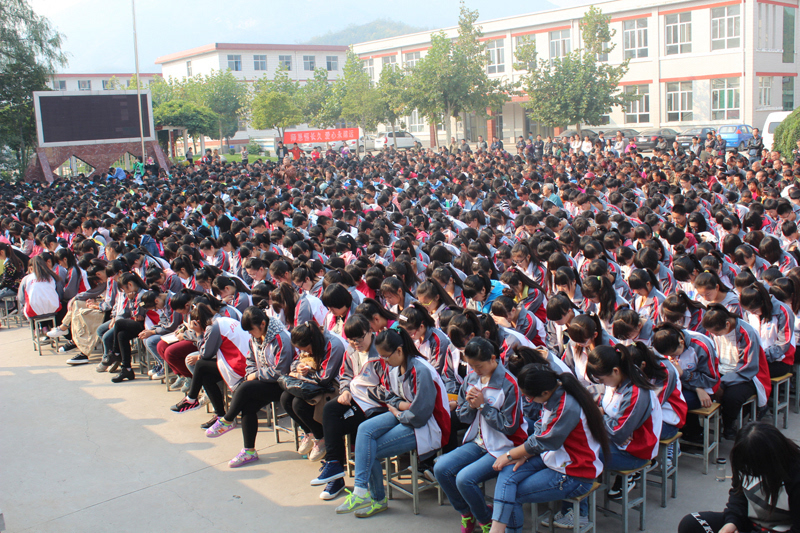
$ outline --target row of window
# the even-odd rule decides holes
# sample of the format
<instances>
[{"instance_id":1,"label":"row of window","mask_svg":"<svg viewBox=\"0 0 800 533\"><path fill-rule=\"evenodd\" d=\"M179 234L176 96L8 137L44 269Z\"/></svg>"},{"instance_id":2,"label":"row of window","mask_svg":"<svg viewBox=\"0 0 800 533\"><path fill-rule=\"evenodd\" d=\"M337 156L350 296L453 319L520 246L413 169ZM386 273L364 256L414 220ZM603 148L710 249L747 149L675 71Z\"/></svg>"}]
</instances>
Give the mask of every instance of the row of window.
<instances>
[{"instance_id":1,"label":"row of window","mask_svg":"<svg viewBox=\"0 0 800 533\"><path fill-rule=\"evenodd\" d=\"M60 91L67 91L66 80L54 80L52 83L53 90ZM78 80L78 90L88 91L92 90L92 84L91 80ZM113 89L109 80L102 80L102 90L108 90ZM118 86L125 88L127 84L120 81ZM143 85L147 87L148 82L144 80Z\"/></svg>"},{"instance_id":2,"label":"row of window","mask_svg":"<svg viewBox=\"0 0 800 533\"><path fill-rule=\"evenodd\" d=\"M241 54L227 54L227 69L233 71L242 71L243 62ZM261 55L257 54L252 56L253 60L253 71L267 71L267 55ZM314 71L317 67L316 55L302 55L303 71ZM278 68L282 67L289 71L293 70L293 55L278 55ZM325 67L327 71L334 71L339 70L339 56L326 56L325 61ZM193 75L191 59L186 62L187 77L191 77Z\"/></svg>"},{"instance_id":3,"label":"row of window","mask_svg":"<svg viewBox=\"0 0 800 533\"><path fill-rule=\"evenodd\" d=\"M741 106L740 77L720 78L711 80L711 120L726 120L741 119ZM701 119L694 116L694 82L690 81L665 83L666 105L666 122L689 122ZM625 86L625 93L638 97L626 105L624 111L626 124L650 123L650 99L649 84ZM772 107L772 77L759 77L758 107ZM782 104L784 110L792 110L794 106L794 77L782 77Z\"/></svg>"}]
</instances>

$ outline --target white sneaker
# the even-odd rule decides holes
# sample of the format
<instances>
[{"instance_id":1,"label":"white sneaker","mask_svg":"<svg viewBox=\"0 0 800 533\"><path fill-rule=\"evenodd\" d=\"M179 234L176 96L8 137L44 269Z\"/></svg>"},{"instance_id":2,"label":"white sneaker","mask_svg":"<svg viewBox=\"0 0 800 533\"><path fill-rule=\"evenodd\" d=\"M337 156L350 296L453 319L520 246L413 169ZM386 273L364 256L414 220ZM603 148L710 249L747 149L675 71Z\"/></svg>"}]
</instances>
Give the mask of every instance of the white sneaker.
<instances>
[{"instance_id":1,"label":"white sneaker","mask_svg":"<svg viewBox=\"0 0 800 533\"><path fill-rule=\"evenodd\" d=\"M545 517L540 521L540 525L547 527L551 526L550 525L550 518L551 512L547 510L543 516ZM558 520L563 518L563 513L559 512L555 515L554 520Z\"/></svg>"},{"instance_id":2,"label":"white sneaker","mask_svg":"<svg viewBox=\"0 0 800 533\"><path fill-rule=\"evenodd\" d=\"M300 442L298 450L298 454L303 455L308 455L314 447L314 439L310 434L306 434Z\"/></svg>"},{"instance_id":3,"label":"white sneaker","mask_svg":"<svg viewBox=\"0 0 800 533\"><path fill-rule=\"evenodd\" d=\"M563 515L560 519L554 521L554 526L563 529L574 529L574 514L572 509L569 509L567 513ZM580 516L579 522L581 526L588 525L588 517Z\"/></svg>"},{"instance_id":4,"label":"white sneaker","mask_svg":"<svg viewBox=\"0 0 800 533\"><path fill-rule=\"evenodd\" d=\"M68 334L68 330L63 330L59 328L54 328L49 330L46 334L47 337L52 338L59 338L64 336Z\"/></svg>"},{"instance_id":5,"label":"white sneaker","mask_svg":"<svg viewBox=\"0 0 800 533\"><path fill-rule=\"evenodd\" d=\"M311 451L308 456L308 459L313 462L317 462L323 460L326 455L326 449L324 445L320 446L320 441L315 440Z\"/></svg>"}]
</instances>

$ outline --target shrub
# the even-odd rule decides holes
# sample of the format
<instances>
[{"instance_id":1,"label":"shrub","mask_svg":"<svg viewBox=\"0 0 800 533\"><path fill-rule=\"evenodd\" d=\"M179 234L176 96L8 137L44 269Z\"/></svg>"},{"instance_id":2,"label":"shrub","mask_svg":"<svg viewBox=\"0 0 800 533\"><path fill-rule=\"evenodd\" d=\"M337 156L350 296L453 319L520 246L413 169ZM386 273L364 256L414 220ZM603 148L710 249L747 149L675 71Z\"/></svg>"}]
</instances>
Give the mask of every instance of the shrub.
<instances>
[{"instance_id":1,"label":"shrub","mask_svg":"<svg viewBox=\"0 0 800 533\"><path fill-rule=\"evenodd\" d=\"M798 108L782 121L776 129L774 136L773 149L779 151L783 157L791 158L792 150L795 149L797 140L800 139L800 108Z\"/></svg>"},{"instance_id":2,"label":"shrub","mask_svg":"<svg viewBox=\"0 0 800 533\"><path fill-rule=\"evenodd\" d=\"M256 142L252 140L251 139L247 146L247 150L249 154L255 155L259 155L263 150L261 146Z\"/></svg>"}]
</instances>

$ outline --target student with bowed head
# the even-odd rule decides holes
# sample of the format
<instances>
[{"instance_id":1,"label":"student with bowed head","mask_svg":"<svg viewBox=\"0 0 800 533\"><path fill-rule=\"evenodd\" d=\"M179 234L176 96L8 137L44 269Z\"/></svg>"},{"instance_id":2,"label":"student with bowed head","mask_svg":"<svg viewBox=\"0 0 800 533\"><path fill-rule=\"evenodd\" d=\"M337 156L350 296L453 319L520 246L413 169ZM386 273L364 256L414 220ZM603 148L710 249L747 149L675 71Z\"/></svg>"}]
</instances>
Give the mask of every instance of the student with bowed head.
<instances>
[{"instance_id":1,"label":"student with bowed head","mask_svg":"<svg viewBox=\"0 0 800 533\"><path fill-rule=\"evenodd\" d=\"M408 334L401 328L384 330L378 334L375 340L375 346L380 356L390 368L388 372L389 395L386 399L389 412L374 416L359 425L355 446L355 472L354 489L336 510L337 514L353 513L360 518L370 517L389 508L385 492L381 459L398 455L416 449L421 458L439 449L448 442L450 430L450 415L447 395L443 382L433 367L422 357Z\"/></svg>"},{"instance_id":2,"label":"student with bowed head","mask_svg":"<svg viewBox=\"0 0 800 533\"><path fill-rule=\"evenodd\" d=\"M493 465L497 459L521 444L527 438L527 424L521 409L521 395L515 378L499 360L496 347L484 338L474 338L465 346L464 357L471 369L460 389L456 412L460 421L469 425L462 445L439 459L436 463L434 473L451 504L461 515L462 531L476 529L487 532L491 526L492 513L486 504L480 484L496 476Z\"/></svg>"},{"instance_id":3,"label":"student with bowed head","mask_svg":"<svg viewBox=\"0 0 800 533\"><path fill-rule=\"evenodd\" d=\"M746 312L745 319L757 331L761 346L765 353L770 377L780 377L792 372L792 368L795 358L795 348L794 327L795 317L789 305L779 301L776 297L769 293L762 283L757 282L742 289L740 297L741 305Z\"/></svg>"}]
</instances>

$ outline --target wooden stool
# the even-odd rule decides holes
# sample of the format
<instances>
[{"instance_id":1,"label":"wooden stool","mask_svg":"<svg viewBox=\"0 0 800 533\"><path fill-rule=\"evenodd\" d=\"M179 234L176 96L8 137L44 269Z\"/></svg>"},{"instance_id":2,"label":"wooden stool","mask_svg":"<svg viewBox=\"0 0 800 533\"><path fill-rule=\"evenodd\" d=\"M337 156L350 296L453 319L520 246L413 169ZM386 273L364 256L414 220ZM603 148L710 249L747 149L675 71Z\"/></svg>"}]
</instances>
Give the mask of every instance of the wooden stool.
<instances>
[{"instance_id":1,"label":"wooden stool","mask_svg":"<svg viewBox=\"0 0 800 533\"><path fill-rule=\"evenodd\" d=\"M682 433L679 432L670 439L660 440L658 460L660 464L660 470L657 471L653 468L649 469L651 473L655 472L655 475L659 476L660 481L652 480L649 483L661 486L661 507L666 507L667 499L667 485L669 480L672 479L672 492L671 496L673 499L677 498L678 451L677 445ZM674 447L672 465L668 465L668 451L670 447Z\"/></svg>"},{"instance_id":2,"label":"wooden stool","mask_svg":"<svg viewBox=\"0 0 800 533\"><path fill-rule=\"evenodd\" d=\"M682 450L682 454L692 457L702 457L704 462L703 471L704 476L708 474L709 458L713 451L713 462L716 463L720 438L720 403L712 403L711 407L696 409L688 412L697 416L701 419L703 427L703 454L688 452L686 449ZM713 442L711 437L710 432L713 424Z\"/></svg>"},{"instance_id":3,"label":"wooden stool","mask_svg":"<svg viewBox=\"0 0 800 533\"><path fill-rule=\"evenodd\" d=\"M280 432L282 431L293 435L296 447L298 451L300 442L298 428L294 420L290 418L287 413L277 414L278 402L274 402L269 404L264 408L268 410L268 415L271 419L271 423L277 445L281 443L280 438ZM280 425L279 420L289 417L291 421L291 428L286 428Z\"/></svg>"},{"instance_id":4,"label":"wooden stool","mask_svg":"<svg viewBox=\"0 0 800 533\"><path fill-rule=\"evenodd\" d=\"M575 519L573 525L573 533L584 533L596 531L596 491L605 485L595 481L588 492L576 498L561 500L573 506L573 515ZM533 529L534 533L538 530L538 525L547 513L543 515L539 515L538 508L539 503L532 503L532 516L534 525ZM581 502L588 498L588 523L582 527L580 524L580 506ZM549 512L549 532L554 533L554 520L555 508L554 504L559 502L548 502L547 505Z\"/></svg>"},{"instance_id":5,"label":"wooden stool","mask_svg":"<svg viewBox=\"0 0 800 533\"><path fill-rule=\"evenodd\" d=\"M349 477L354 477L355 462L354 445L352 438L350 434L345 434L344 438L345 454L345 468L347 473Z\"/></svg>"},{"instance_id":6,"label":"wooden stool","mask_svg":"<svg viewBox=\"0 0 800 533\"><path fill-rule=\"evenodd\" d=\"M744 402L739 413L738 418L738 427L740 430L743 426L743 417L745 409L749 404L750 408L750 421L757 421L757 395L753 395Z\"/></svg>"},{"instance_id":7,"label":"wooden stool","mask_svg":"<svg viewBox=\"0 0 800 533\"><path fill-rule=\"evenodd\" d=\"M779 413L783 411L783 428L788 429L788 417L790 401L790 381L793 375L792 373L788 373L782 376L771 378L772 386L772 409L776 428ZM783 398L781 398L781 392L783 392Z\"/></svg>"},{"instance_id":8,"label":"wooden stool","mask_svg":"<svg viewBox=\"0 0 800 533\"><path fill-rule=\"evenodd\" d=\"M47 323L52 324L52 328L56 328L56 321L55 314L48 314L34 317L29 321L34 347L38 352L39 356L43 355L41 349L42 345L42 342L48 342L48 341L42 341L41 338L45 333L43 328ZM58 351L59 345L59 338L57 337L49 341L50 344L55 343L55 350Z\"/></svg>"},{"instance_id":9,"label":"wooden stool","mask_svg":"<svg viewBox=\"0 0 800 533\"><path fill-rule=\"evenodd\" d=\"M621 511L617 512L609 509L608 504L609 499L606 491L604 496L604 504L601 510L606 515L612 515L621 518L623 523L622 533L627 533L629 524L629 510L639 510L639 530L644 531L646 520L646 496L648 463L637 469L621 471L604 471L605 485L608 487L612 486L610 479L612 475L622 476L622 494ZM641 492L640 496L630 501L628 490L630 483L629 476L637 473L641 473Z\"/></svg>"},{"instance_id":10,"label":"wooden stool","mask_svg":"<svg viewBox=\"0 0 800 533\"><path fill-rule=\"evenodd\" d=\"M417 449L410 451L410 485L405 483L400 482L401 476L406 475L404 471L393 471L392 466L394 462L391 458L385 458L385 466L386 494L388 499L392 500L392 491L396 490L408 496L412 497L413 505L413 511L415 515L419 515L419 494L425 490L436 489L438 498L438 504L442 506L443 500L443 493L438 481L431 481L423 476L421 480L419 476L418 466L419 458ZM436 453L441 456L441 449Z\"/></svg>"},{"instance_id":11,"label":"wooden stool","mask_svg":"<svg viewBox=\"0 0 800 533\"><path fill-rule=\"evenodd\" d=\"M0 319L4 326L8 328L12 319L15 320L16 325L18 328L25 319L25 317L20 314L20 307L17 303L17 299L15 295L13 296L7 296L0 299L2 301L4 313ZM10 309L15 306L16 304L16 309L12 311Z\"/></svg>"}]
</instances>

